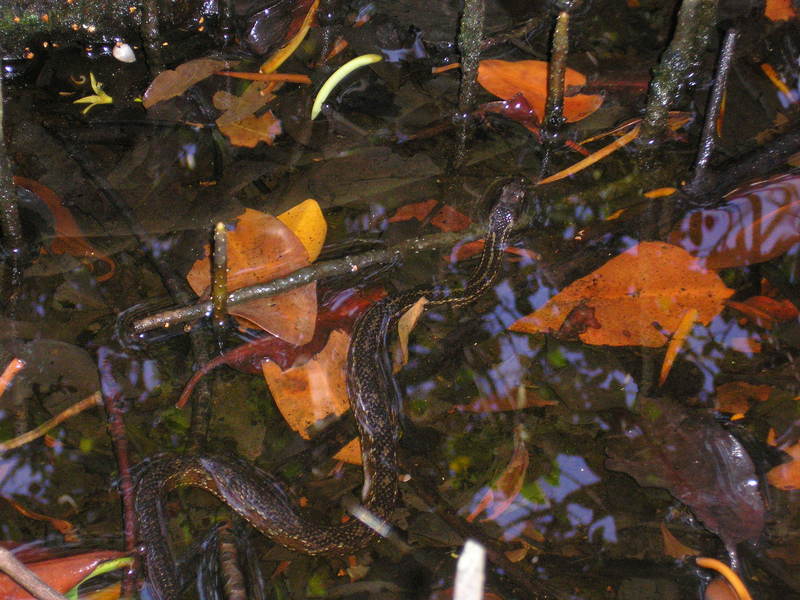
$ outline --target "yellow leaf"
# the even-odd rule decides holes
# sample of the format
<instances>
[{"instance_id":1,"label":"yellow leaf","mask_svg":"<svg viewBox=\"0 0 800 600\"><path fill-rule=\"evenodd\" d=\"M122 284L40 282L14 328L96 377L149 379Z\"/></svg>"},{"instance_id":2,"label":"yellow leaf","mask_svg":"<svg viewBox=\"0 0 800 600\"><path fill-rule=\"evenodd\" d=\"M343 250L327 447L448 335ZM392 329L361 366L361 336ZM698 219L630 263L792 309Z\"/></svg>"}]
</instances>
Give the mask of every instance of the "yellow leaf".
<instances>
[{"instance_id":1,"label":"yellow leaf","mask_svg":"<svg viewBox=\"0 0 800 600\"><path fill-rule=\"evenodd\" d=\"M397 325L399 342L402 356L402 361L397 367L401 367L407 363L409 359L408 350L408 337L422 314L425 306L428 302L427 298L422 297L403 314L400 318Z\"/></svg>"},{"instance_id":2,"label":"yellow leaf","mask_svg":"<svg viewBox=\"0 0 800 600\"><path fill-rule=\"evenodd\" d=\"M324 244L327 231L327 224L317 201L313 199L308 199L281 214L277 218L292 231L304 246L308 254L309 262L316 260L319 255Z\"/></svg>"}]
</instances>

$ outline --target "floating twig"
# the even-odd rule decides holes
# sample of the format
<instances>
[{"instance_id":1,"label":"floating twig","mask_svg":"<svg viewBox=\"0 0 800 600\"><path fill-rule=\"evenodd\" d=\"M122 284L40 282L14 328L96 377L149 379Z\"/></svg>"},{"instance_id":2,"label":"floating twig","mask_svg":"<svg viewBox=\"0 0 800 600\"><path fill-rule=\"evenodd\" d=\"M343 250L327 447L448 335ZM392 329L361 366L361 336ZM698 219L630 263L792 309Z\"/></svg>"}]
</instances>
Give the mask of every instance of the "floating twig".
<instances>
[{"instance_id":1,"label":"floating twig","mask_svg":"<svg viewBox=\"0 0 800 600\"><path fill-rule=\"evenodd\" d=\"M694 169L694 180L702 178L707 168L716 140L716 126L725 93L728 76L732 62L738 31L732 28L725 33L718 60L715 82L709 97L701 139Z\"/></svg>"},{"instance_id":2,"label":"floating twig","mask_svg":"<svg viewBox=\"0 0 800 600\"><path fill-rule=\"evenodd\" d=\"M462 72L460 85L458 111L459 115L458 122L459 127L456 144L452 162L453 168L456 172L463 163L466 151L467 140L470 130L470 120L468 116L472 110L477 90L477 78L481 47L483 37L485 5L484 0L465 0L463 12L461 18L458 45L461 56L461 68Z\"/></svg>"},{"instance_id":3,"label":"floating twig","mask_svg":"<svg viewBox=\"0 0 800 600\"><path fill-rule=\"evenodd\" d=\"M564 107L564 94L566 63L569 45L569 14L566 10L558 14L552 40L550 58L548 65L548 81L544 120L544 130L547 138L552 138L564 123L563 111Z\"/></svg>"},{"instance_id":4,"label":"floating twig","mask_svg":"<svg viewBox=\"0 0 800 600\"><path fill-rule=\"evenodd\" d=\"M102 399L99 391L83 399L37 427L23 434L5 442L0 443L0 453L19 447L43 436L62 422L71 417L87 409L100 404Z\"/></svg>"}]
</instances>

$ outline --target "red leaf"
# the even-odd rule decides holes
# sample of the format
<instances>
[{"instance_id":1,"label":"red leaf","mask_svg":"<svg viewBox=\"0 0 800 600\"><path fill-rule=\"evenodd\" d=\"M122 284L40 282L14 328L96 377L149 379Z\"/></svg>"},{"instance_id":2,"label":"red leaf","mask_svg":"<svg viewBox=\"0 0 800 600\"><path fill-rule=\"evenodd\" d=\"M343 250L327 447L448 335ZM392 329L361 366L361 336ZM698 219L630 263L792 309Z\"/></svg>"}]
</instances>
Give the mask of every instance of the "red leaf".
<instances>
[{"instance_id":1,"label":"red leaf","mask_svg":"<svg viewBox=\"0 0 800 600\"><path fill-rule=\"evenodd\" d=\"M466 229L472 223L471 219L459 211L448 205L444 204L433 218L430 223L444 232L457 232ZM387 221L391 223L407 221L413 219L423 222L437 204L436 200L431 199L423 202L418 202L401 207L396 211L395 215Z\"/></svg>"},{"instance_id":2,"label":"red leaf","mask_svg":"<svg viewBox=\"0 0 800 600\"><path fill-rule=\"evenodd\" d=\"M81 554L29 563L26 566L40 577L46 583L59 592L65 593L79 583L97 567L100 563L125 556L125 553L116 551L96 551ZM4 600L31 600L33 596L16 584L6 575L0 575L0 597Z\"/></svg>"}]
</instances>

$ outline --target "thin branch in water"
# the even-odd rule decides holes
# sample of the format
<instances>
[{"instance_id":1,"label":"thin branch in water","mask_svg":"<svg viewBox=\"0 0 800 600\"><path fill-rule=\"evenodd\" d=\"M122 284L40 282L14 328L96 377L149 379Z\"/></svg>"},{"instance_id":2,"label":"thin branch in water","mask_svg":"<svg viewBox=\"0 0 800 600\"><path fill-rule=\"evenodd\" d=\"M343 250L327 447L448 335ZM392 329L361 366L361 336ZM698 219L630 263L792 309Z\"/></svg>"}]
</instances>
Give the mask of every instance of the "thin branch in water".
<instances>
[{"instance_id":1,"label":"thin branch in water","mask_svg":"<svg viewBox=\"0 0 800 600\"><path fill-rule=\"evenodd\" d=\"M4 94L2 78L0 76L0 231L7 245L12 288L18 287L22 278L22 261L26 252L23 238L16 192L12 179L11 166L6 148L3 121L4 117Z\"/></svg>"},{"instance_id":2,"label":"thin branch in water","mask_svg":"<svg viewBox=\"0 0 800 600\"><path fill-rule=\"evenodd\" d=\"M17 373L25 367L25 361L15 358L10 361L0 376L0 395L2 395L12 382Z\"/></svg>"},{"instance_id":3,"label":"thin branch in water","mask_svg":"<svg viewBox=\"0 0 800 600\"><path fill-rule=\"evenodd\" d=\"M465 157L467 140L470 133L470 125L469 114L473 108L477 87L477 76L484 26L484 19L485 7L484 0L465 0L458 39L458 45L461 56L462 74L459 95L459 105L458 114L459 130L452 164L454 170L458 171L462 165Z\"/></svg>"},{"instance_id":4,"label":"thin branch in water","mask_svg":"<svg viewBox=\"0 0 800 600\"><path fill-rule=\"evenodd\" d=\"M136 515L134 505L134 488L130 470L130 463L125 425L119 403L121 396L120 391L112 395L104 395L103 399L107 416L107 426L115 451L117 461L120 483L120 489L123 511L125 551L133 554L136 548ZM132 597L135 585L136 561L135 559L128 568L123 583L123 597Z\"/></svg>"},{"instance_id":5,"label":"thin branch in water","mask_svg":"<svg viewBox=\"0 0 800 600\"><path fill-rule=\"evenodd\" d=\"M566 63L569 46L569 14L566 10L558 14L552 40L550 58L548 65L548 81L546 105L543 120L546 137L552 138L558 131L564 123L563 111L564 107L564 92Z\"/></svg>"},{"instance_id":6,"label":"thin branch in water","mask_svg":"<svg viewBox=\"0 0 800 600\"><path fill-rule=\"evenodd\" d=\"M720 51L715 82L709 97L703 130L699 146L699 151L696 159L694 177L695 181L705 174L716 140L716 125L721 113L721 108L727 85L727 80L730 70L738 33L736 29L732 28L726 31Z\"/></svg>"},{"instance_id":7,"label":"thin branch in water","mask_svg":"<svg viewBox=\"0 0 800 600\"><path fill-rule=\"evenodd\" d=\"M0 443L0 453L19 447L43 436L62 422L89 408L99 405L102 400L99 391L83 399L37 427L23 434L5 442Z\"/></svg>"},{"instance_id":8,"label":"thin branch in water","mask_svg":"<svg viewBox=\"0 0 800 600\"><path fill-rule=\"evenodd\" d=\"M34 597L38 600L67 600L67 598L53 589L45 583L34 573L21 562L7 549L0 547L0 571L4 572L20 586L26 590Z\"/></svg>"}]
</instances>

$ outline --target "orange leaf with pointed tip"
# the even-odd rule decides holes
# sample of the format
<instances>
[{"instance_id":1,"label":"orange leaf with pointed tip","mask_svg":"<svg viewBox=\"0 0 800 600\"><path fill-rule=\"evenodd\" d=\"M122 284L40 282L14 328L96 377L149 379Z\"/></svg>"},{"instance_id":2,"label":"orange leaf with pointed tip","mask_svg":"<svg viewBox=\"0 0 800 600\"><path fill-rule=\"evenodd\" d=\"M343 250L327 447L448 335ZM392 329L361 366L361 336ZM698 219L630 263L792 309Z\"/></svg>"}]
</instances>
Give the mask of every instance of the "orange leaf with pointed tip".
<instances>
[{"instance_id":1,"label":"orange leaf with pointed tip","mask_svg":"<svg viewBox=\"0 0 800 600\"><path fill-rule=\"evenodd\" d=\"M67 592L95 570L97 566L103 562L125 556L125 553L116 551L97 551L29 563L25 565L51 587L62 593ZM8 576L3 574L0 578L0 597L4 600L32 600L33 596L12 581Z\"/></svg>"},{"instance_id":2,"label":"orange leaf with pointed tip","mask_svg":"<svg viewBox=\"0 0 800 600\"><path fill-rule=\"evenodd\" d=\"M800 241L800 229L797 225L800 214L800 176L793 174L779 176L753 183L735 190L726 195L727 202L717 208L700 210L689 213L676 227L668 238L668 242L682 247L701 260L701 264L710 269L719 269L761 263L780 256Z\"/></svg>"},{"instance_id":3,"label":"orange leaf with pointed tip","mask_svg":"<svg viewBox=\"0 0 800 600\"><path fill-rule=\"evenodd\" d=\"M56 237L50 244L49 251L53 254L68 254L72 256L99 260L108 266L108 271L95 279L99 282L108 281L115 273L116 266L114 261L106 255L100 252L85 239L77 222L70 211L64 207L60 198L53 190L34 180L19 176L13 176L13 183L29 191L39 197L45 204L53 216Z\"/></svg>"},{"instance_id":4,"label":"orange leaf with pointed tip","mask_svg":"<svg viewBox=\"0 0 800 600\"><path fill-rule=\"evenodd\" d=\"M228 290L232 291L239 288L269 281L286 275L298 269L309 265L306 249L293 233L275 217L249 208L237 219L235 228L228 232ZM312 283L270 297L253 300L230 307L231 314L245 318L263 329L295 345L306 344L313 336L317 308L316 295L316 284ZM200 296L207 294L210 283L209 247L205 246L205 257L196 261L187 275L187 280L194 291Z\"/></svg>"},{"instance_id":5,"label":"orange leaf with pointed tip","mask_svg":"<svg viewBox=\"0 0 800 600\"><path fill-rule=\"evenodd\" d=\"M791 0L766 0L764 12L765 17L772 21L779 21L790 20L797 17L797 13L795 11Z\"/></svg>"},{"instance_id":6,"label":"orange leaf with pointed tip","mask_svg":"<svg viewBox=\"0 0 800 600\"><path fill-rule=\"evenodd\" d=\"M477 81L489 92L503 99L508 100L518 93L522 93L541 119L544 114L547 91L547 75L548 65L546 61L526 60L513 62L493 59L487 59L479 62ZM565 84L567 92L564 98L564 116L568 122L579 121L597 110L603 103L602 95L570 94L572 89L583 87L586 82L586 76L568 67L565 74Z\"/></svg>"},{"instance_id":7,"label":"orange leaf with pointed tip","mask_svg":"<svg viewBox=\"0 0 800 600\"><path fill-rule=\"evenodd\" d=\"M797 443L784 450L791 457L790 461L774 467L767 472L767 479L770 484L775 487L782 490L793 490L800 489L800 443Z\"/></svg>"},{"instance_id":8,"label":"orange leaf with pointed tip","mask_svg":"<svg viewBox=\"0 0 800 600\"><path fill-rule=\"evenodd\" d=\"M324 349L304 364L284 370L271 361L264 361L261 366L267 384L278 407L289 426L305 439L310 439L309 430L323 420L332 415L341 415L349 409L350 405L346 389L345 369L350 336L342 331L337 330L332 332ZM360 453L360 444L354 440L334 457L341 460L355 464L361 464Z\"/></svg>"},{"instance_id":9,"label":"orange leaf with pointed tip","mask_svg":"<svg viewBox=\"0 0 800 600\"><path fill-rule=\"evenodd\" d=\"M547 333L558 332L567 317L576 307L583 306L594 310L594 318L600 326L587 327L577 335L584 343L615 346L634 345L660 347L668 341L665 334L674 333L687 309L698 309L698 321L706 325L721 311L724 301L734 292L725 286L717 274L702 268L695 259L682 249L662 242L643 242L620 254L592 273L572 283L536 311L512 324L509 330L530 333Z\"/></svg>"}]
</instances>

